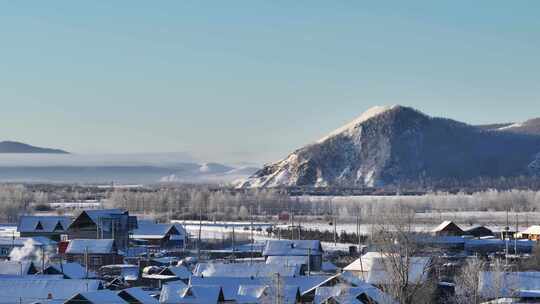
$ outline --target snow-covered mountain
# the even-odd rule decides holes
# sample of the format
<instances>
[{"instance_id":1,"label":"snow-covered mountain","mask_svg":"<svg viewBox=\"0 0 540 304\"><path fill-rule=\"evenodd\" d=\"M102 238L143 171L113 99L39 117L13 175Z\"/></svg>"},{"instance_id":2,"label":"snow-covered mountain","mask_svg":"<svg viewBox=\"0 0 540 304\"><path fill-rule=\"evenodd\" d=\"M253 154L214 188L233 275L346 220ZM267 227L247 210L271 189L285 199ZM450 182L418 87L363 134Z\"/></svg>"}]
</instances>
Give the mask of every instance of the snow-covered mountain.
<instances>
[{"instance_id":1,"label":"snow-covered mountain","mask_svg":"<svg viewBox=\"0 0 540 304\"><path fill-rule=\"evenodd\" d=\"M356 119L319 140L295 151L279 162L266 165L249 178L238 183L238 187L265 187L298 186L318 187L329 186L377 186L425 180L469 179L479 177L515 176L530 173L539 161L536 156L540 151L540 137L533 132L522 130L523 124L498 124L496 128L474 126L448 119L432 117L424 114L412 108L395 105L371 108ZM527 130L531 130L529 122Z\"/></svg>"}]
</instances>

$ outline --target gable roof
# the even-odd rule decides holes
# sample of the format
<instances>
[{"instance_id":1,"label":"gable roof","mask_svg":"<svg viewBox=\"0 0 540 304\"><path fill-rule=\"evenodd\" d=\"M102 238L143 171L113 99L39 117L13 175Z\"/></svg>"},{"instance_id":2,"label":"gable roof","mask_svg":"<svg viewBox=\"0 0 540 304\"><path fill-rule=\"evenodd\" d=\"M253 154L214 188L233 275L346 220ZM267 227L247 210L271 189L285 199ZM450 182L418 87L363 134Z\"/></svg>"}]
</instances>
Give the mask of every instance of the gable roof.
<instances>
[{"instance_id":1,"label":"gable roof","mask_svg":"<svg viewBox=\"0 0 540 304\"><path fill-rule=\"evenodd\" d=\"M164 269L158 274L163 275L171 275L180 279L189 279L192 275L191 271L190 271L184 266L170 266Z\"/></svg>"},{"instance_id":2,"label":"gable roof","mask_svg":"<svg viewBox=\"0 0 540 304\"><path fill-rule=\"evenodd\" d=\"M158 300L154 298L147 292L140 287L131 287L133 288L128 288L117 292L120 297L125 300L127 299L126 295L128 295L134 298L139 302L142 304L159 304Z\"/></svg>"},{"instance_id":3,"label":"gable roof","mask_svg":"<svg viewBox=\"0 0 540 304\"><path fill-rule=\"evenodd\" d=\"M49 279L25 277L11 278L0 278L0 303L7 304L20 303L20 299L23 304L32 303L40 299L46 299L51 296L52 300L67 299L79 292L94 291L102 287L100 281L96 280L79 280L57 279Z\"/></svg>"},{"instance_id":4,"label":"gable roof","mask_svg":"<svg viewBox=\"0 0 540 304\"><path fill-rule=\"evenodd\" d=\"M370 299L377 303L385 304L396 303L390 296L384 293L379 289L374 286L367 284L357 287L352 287L341 284L329 287L317 287L313 304L321 304L331 298L335 300L338 303L357 304L361 304L365 303L360 299L363 297Z\"/></svg>"},{"instance_id":5,"label":"gable roof","mask_svg":"<svg viewBox=\"0 0 540 304\"><path fill-rule=\"evenodd\" d=\"M245 262L243 263L198 263L194 271L194 275L208 277L214 276L221 277L271 277L278 273L282 276L292 276L300 274L300 265L292 265L257 263L253 263Z\"/></svg>"},{"instance_id":6,"label":"gable roof","mask_svg":"<svg viewBox=\"0 0 540 304\"><path fill-rule=\"evenodd\" d=\"M114 241L113 239L74 239L70 241L66 251L67 254L85 254L86 252L90 254L109 254L115 252Z\"/></svg>"},{"instance_id":7,"label":"gable roof","mask_svg":"<svg viewBox=\"0 0 540 304\"><path fill-rule=\"evenodd\" d=\"M53 232L57 231L59 232L63 232L67 229L71 222L71 218L67 216L33 216L25 215L20 217L17 229L18 232ZM59 230L55 229L59 224L63 228ZM36 229L39 225L43 229Z\"/></svg>"},{"instance_id":8,"label":"gable roof","mask_svg":"<svg viewBox=\"0 0 540 304\"><path fill-rule=\"evenodd\" d=\"M360 276L368 283L377 285L386 283L391 279L386 266L385 261L390 257L386 254L378 252L368 252L344 268L345 271L363 271L364 275ZM427 277L427 269L429 268L431 261L429 257L411 257L408 272L409 283L414 283L424 281Z\"/></svg>"},{"instance_id":9,"label":"gable roof","mask_svg":"<svg viewBox=\"0 0 540 304\"><path fill-rule=\"evenodd\" d=\"M81 211L70 224L68 228L76 224L85 218L87 218L96 225L100 225L100 218L120 217L122 215L128 213L121 209L90 209Z\"/></svg>"},{"instance_id":10,"label":"gable roof","mask_svg":"<svg viewBox=\"0 0 540 304\"><path fill-rule=\"evenodd\" d=\"M151 221L146 221L138 221L138 228L133 231L132 238L147 239L161 239L165 237L168 233L173 234L179 234L186 235L176 229L178 228L173 224L159 223L155 223Z\"/></svg>"},{"instance_id":11,"label":"gable roof","mask_svg":"<svg viewBox=\"0 0 540 304\"><path fill-rule=\"evenodd\" d=\"M447 229L453 228L457 230L458 231L463 232L463 230L457 225L454 222L446 220L447 221L444 221L439 225L433 229L432 230L431 232L434 233L441 232Z\"/></svg>"},{"instance_id":12,"label":"gable roof","mask_svg":"<svg viewBox=\"0 0 540 304\"><path fill-rule=\"evenodd\" d=\"M111 290L96 290L98 291L84 292L76 294L67 300L70 301L77 302L83 300L83 299L93 304L126 304L127 302L122 299L117 293Z\"/></svg>"},{"instance_id":13,"label":"gable roof","mask_svg":"<svg viewBox=\"0 0 540 304\"><path fill-rule=\"evenodd\" d=\"M44 273L63 274L65 278L72 279L82 279L86 278L86 269L81 264L74 262L69 263L64 263L60 264L58 263L54 264L50 264L46 269L45 267ZM88 276L90 278L96 278L96 273L89 271Z\"/></svg>"},{"instance_id":14,"label":"gable roof","mask_svg":"<svg viewBox=\"0 0 540 304\"><path fill-rule=\"evenodd\" d=\"M262 254L265 256L308 256L309 254L314 255L322 255L323 251L321 244L319 240L268 240Z\"/></svg>"},{"instance_id":15,"label":"gable roof","mask_svg":"<svg viewBox=\"0 0 540 304\"><path fill-rule=\"evenodd\" d=\"M225 297L225 299L235 299L238 289L240 285L248 286L257 285L264 285L271 286L275 285L275 278L269 277L252 278L246 277L241 278L231 277L202 277L192 276L190 280L190 285L195 286L221 286ZM315 275L313 276L280 277L284 287L285 286L297 286L301 294L303 294L317 287L332 278L331 276L323 276Z\"/></svg>"},{"instance_id":16,"label":"gable roof","mask_svg":"<svg viewBox=\"0 0 540 304\"><path fill-rule=\"evenodd\" d=\"M191 303L196 304L207 304L218 303L219 298L223 297L223 292L221 287L213 285L201 286L187 286L179 281L164 283L160 296L159 303L182 303L187 304Z\"/></svg>"}]
</instances>

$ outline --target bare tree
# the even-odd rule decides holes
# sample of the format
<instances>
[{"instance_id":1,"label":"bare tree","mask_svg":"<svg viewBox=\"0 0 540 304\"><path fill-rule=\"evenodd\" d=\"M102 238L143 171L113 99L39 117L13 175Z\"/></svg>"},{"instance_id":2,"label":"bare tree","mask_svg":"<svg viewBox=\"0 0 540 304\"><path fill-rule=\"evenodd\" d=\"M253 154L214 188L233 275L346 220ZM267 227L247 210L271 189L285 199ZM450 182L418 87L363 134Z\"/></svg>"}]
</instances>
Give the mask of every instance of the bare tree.
<instances>
[{"instance_id":1,"label":"bare tree","mask_svg":"<svg viewBox=\"0 0 540 304\"><path fill-rule=\"evenodd\" d=\"M432 303L435 289L435 284L431 278L431 270L433 269L434 261L430 254L426 256L417 242L418 238L414 231L414 221L415 213L409 209L400 207L389 210L383 214L380 220L382 223L379 228L374 237L374 241L379 250L384 267L385 279L381 286L382 290L395 298L398 302L403 304L424 303Z\"/></svg>"}]
</instances>

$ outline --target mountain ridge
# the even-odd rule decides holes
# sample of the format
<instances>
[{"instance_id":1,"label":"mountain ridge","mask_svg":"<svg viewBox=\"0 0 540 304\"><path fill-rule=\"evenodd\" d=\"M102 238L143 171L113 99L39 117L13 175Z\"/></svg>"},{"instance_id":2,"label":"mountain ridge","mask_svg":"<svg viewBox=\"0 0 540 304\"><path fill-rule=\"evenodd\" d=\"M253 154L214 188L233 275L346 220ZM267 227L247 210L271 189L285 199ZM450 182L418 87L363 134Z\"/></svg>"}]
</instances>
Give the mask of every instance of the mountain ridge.
<instances>
[{"instance_id":1,"label":"mountain ridge","mask_svg":"<svg viewBox=\"0 0 540 304\"><path fill-rule=\"evenodd\" d=\"M39 147L24 143L15 141L6 140L0 142L0 153L32 153L55 154L71 154L64 150L58 149Z\"/></svg>"},{"instance_id":2,"label":"mountain ridge","mask_svg":"<svg viewBox=\"0 0 540 304\"><path fill-rule=\"evenodd\" d=\"M488 177L511 176L536 173L535 157L540 151L540 136L535 133L525 132L513 125L505 125L496 129L483 128L450 119L429 116L416 109L399 105L371 108L354 120L319 140L296 150L280 161L265 166L249 178L236 185L241 188L305 186L310 187L347 186L375 187L407 181L416 181L452 178L466 179L484 176Z\"/></svg>"}]
</instances>

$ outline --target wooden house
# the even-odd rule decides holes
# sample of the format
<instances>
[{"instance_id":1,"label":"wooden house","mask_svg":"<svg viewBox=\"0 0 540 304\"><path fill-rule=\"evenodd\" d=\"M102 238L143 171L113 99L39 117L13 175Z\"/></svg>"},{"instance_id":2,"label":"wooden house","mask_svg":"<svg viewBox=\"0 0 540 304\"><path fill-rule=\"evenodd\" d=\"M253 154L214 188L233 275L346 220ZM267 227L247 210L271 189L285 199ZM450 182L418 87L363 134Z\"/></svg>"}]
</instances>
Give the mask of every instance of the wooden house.
<instances>
[{"instance_id":1,"label":"wooden house","mask_svg":"<svg viewBox=\"0 0 540 304\"><path fill-rule=\"evenodd\" d=\"M74 239L69 242L65 255L68 262L75 262L87 266L90 271L97 271L102 266L114 264L123 264L123 257L118 252L117 248L113 239Z\"/></svg>"},{"instance_id":2,"label":"wooden house","mask_svg":"<svg viewBox=\"0 0 540 304\"><path fill-rule=\"evenodd\" d=\"M128 212L120 209L101 209L97 210L84 210L76 217L70 225L67 232L68 232L69 239L113 239L117 248L124 249L128 247L129 239L129 235L131 231L137 228L137 220L135 216L130 216Z\"/></svg>"}]
</instances>

